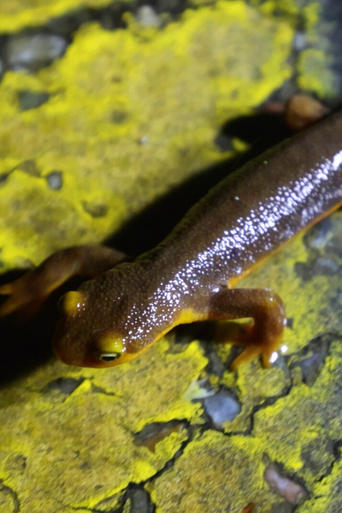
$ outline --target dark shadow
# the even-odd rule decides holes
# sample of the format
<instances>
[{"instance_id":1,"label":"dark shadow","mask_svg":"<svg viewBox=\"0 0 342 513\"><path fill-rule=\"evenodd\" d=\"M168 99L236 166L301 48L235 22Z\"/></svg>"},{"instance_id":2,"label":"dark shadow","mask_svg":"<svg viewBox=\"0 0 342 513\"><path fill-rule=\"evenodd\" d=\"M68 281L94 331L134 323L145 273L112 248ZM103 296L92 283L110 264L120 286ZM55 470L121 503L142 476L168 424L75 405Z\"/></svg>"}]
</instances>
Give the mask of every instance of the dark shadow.
<instances>
[{"instance_id":1,"label":"dark shadow","mask_svg":"<svg viewBox=\"0 0 342 513\"><path fill-rule=\"evenodd\" d=\"M191 206L204 196L209 189L235 169L289 135L288 130L279 116L262 113L233 120L223 126L216 139L217 144L231 140L236 137L250 143L250 149L242 155L201 171L187 181L166 194L153 204L134 217L117 233L106 242L107 245L114 247L134 256L151 248L165 237ZM0 383L3 384L26 374L52 357L51 341L57 315L57 300L60 290L52 295L43 311L30 320L21 320L19 316L14 315L7 319L3 319L0 326L2 338L0 369ZM6 283L14 279L13 272L1 276L1 283ZM73 282L72 289L77 285ZM64 286L62 291L68 290Z\"/></svg>"},{"instance_id":2,"label":"dark shadow","mask_svg":"<svg viewBox=\"0 0 342 513\"><path fill-rule=\"evenodd\" d=\"M24 377L27 374L33 369L45 362L52 357L51 342L52 332L51 328L55 322L51 316L50 323L46 322L47 317L38 316L29 321L21 319L19 315L17 316L12 316L1 321L0 329L2 342L1 346L0 377L0 385L4 384L13 380L20 376Z\"/></svg>"},{"instance_id":3,"label":"dark shadow","mask_svg":"<svg viewBox=\"0 0 342 513\"><path fill-rule=\"evenodd\" d=\"M230 121L223 126L215 140L228 141L238 137L250 145L249 150L233 158L200 171L184 182L170 191L131 219L120 231L106 241L107 245L117 248L126 253L135 256L152 248L162 240L182 218L189 209L193 205L201 198L215 185L233 171L269 148L291 135L281 116L273 114L262 113L251 116L241 117Z\"/></svg>"},{"instance_id":4,"label":"dark shadow","mask_svg":"<svg viewBox=\"0 0 342 513\"><path fill-rule=\"evenodd\" d=\"M81 284L81 279L72 279L53 293L48 299L41 310L33 315L27 310L20 311L0 320L1 340L0 379L0 386L12 381L19 377L24 377L31 372L31 370L55 357L53 353L51 343L58 315L58 301L59 297L69 290L77 288ZM1 284L8 282L16 278L21 274L11 272L1 276Z\"/></svg>"}]
</instances>

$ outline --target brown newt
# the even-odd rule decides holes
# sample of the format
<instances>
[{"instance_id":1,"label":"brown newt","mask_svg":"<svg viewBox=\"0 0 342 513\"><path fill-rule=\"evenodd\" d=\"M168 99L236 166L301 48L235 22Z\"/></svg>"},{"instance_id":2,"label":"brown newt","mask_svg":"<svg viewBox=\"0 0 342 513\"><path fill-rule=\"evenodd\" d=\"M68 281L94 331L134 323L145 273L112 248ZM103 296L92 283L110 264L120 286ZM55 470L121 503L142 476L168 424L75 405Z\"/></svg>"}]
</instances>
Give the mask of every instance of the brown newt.
<instances>
[{"instance_id":1,"label":"brown newt","mask_svg":"<svg viewBox=\"0 0 342 513\"><path fill-rule=\"evenodd\" d=\"M279 346L285 323L285 315L282 301L276 293L268 289L252 289L234 288L241 277L291 237L339 207L342 202L342 112L329 116L253 160L215 186L200 202L193 207L167 238L155 248L130 262L125 262L124 254L103 247L83 246L61 250L50 257L38 267L17 280L0 288L0 293L10 295L0 308L0 315L6 315L31 303L43 301L49 293L72 276L79 275L92 279L84 282L77 291L68 292L63 298L61 318L58 323L53 343L56 354L66 363L79 366L108 367L131 360L177 325L196 321L247 318L255 320L252 326L237 342L245 344L245 349L236 359L233 366L260 354L264 365L269 365L270 354Z\"/></svg>"}]
</instances>

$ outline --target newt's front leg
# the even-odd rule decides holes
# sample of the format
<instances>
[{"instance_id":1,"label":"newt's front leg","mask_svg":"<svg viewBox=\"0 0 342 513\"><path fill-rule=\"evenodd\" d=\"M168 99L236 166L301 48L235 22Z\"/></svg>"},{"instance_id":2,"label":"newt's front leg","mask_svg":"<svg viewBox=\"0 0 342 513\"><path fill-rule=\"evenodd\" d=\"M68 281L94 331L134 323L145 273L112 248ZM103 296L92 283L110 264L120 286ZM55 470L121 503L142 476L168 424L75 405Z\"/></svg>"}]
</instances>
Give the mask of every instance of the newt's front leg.
<instances>
[{"instance_id":1,"label":"newt's front leg","mask_svg":"<svg viewBox=\"0 0 342 513\"><path fill-rule=\"evenodd\" d=\"M233 370L240 364L251 359L255 356L261 354L263 365L267 368L270 364L270 356L279 346L282 336L286 320L283 302L277 294L268 289L223 289L213 296L210 301L208 319L217 320L228 320L242 318L252 318L254 322L252 327L246 332L242 333L232 341L246 346L244 350L232 363Z\"/></svg>"},{"instance_id":2,"label":"newt's front leg","mask_svg":"<svg viewBox=\"0 0 342 513\"><path fill-rule=\"evenodd\" d=\"M51 293L72 277L79 276L86 278L92 278L116 265L118 263L126 259L126 255L118 251L102 246L83 245L66 248L55 253L42 262L38 267L26 273L16 280L0 287L0 295L8 295L9 297L4 301L0 307L0 317L3 317L28 306L32 310L37 310Z\"/></svg>"}]
</instances>

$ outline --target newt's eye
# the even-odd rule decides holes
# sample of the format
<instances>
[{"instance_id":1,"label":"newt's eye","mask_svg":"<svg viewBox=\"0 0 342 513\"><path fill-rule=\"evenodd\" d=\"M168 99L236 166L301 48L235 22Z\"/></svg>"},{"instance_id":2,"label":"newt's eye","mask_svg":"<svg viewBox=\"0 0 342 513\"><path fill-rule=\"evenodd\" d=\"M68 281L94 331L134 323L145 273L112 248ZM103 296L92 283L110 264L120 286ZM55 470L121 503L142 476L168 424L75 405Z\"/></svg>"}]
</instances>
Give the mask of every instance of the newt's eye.
<instances>
[{"instance_id":1,"label":"newt's eye","mask_svg":"<svg viewBox=\"0 0 342 513\"><path fill-rule=\"evenodd\" d=\"M107 362L115 360L121 356L121 353L115 352L111 353L103 353L99 355L99 359L103 361Z\"/></svg>"},{"instance_id":2,"label":"newt's eye","mask_svg":"<svg viewBox=\"0 0 342 513\"><path fill-rule=\"evenodd\" d=\"M107 332L102 334L100 338L97 341L96 346L96 350L99 360L106 362L111 362L119 358L123 354L124 350L123 342L121 338L114 335L110 332Z\"/></svg>"}]
</instances>

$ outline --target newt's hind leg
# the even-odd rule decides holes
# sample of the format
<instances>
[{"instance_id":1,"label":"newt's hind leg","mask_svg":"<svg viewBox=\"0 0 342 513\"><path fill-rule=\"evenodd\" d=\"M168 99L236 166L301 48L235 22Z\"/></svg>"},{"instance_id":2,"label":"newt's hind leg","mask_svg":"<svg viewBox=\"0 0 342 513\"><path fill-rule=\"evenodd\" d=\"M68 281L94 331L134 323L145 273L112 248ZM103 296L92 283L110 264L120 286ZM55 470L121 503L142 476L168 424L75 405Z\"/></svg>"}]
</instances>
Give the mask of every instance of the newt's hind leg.
<instances>
[{"instance_id":1,"label":"newt's hind leg","mask_svg":"<svg viewBox=\"0 0 342 513\"><path fill-rule=\"evenodd\" d=\"M269 289L223 289L211 298L209 309L209 319L218 320L225 320L243 318L253 318L253 324L247 331L241 332L241 334L231 341L246 346L244 350L232 363L233 370L241 363L247 361L260 354L262 358L263 365L266 367L270 366L270 356L279 346L282 336L286 320L283 303L279 296Z\"/></svg>"},{"instance_id":2,"label":"newt's hind leg","mask_svg":"<svg viewBox=\"0 0 342 513\"><path fill-rule=\"evenodd\" d=\"M126 259L126 255L118 251L102 246L83 245L67 248L54 253L33 270L28 272L13 282L0 286L0 295L6 295L10 296L0 305L0 317L3 317L23 308L28 307L33 310L37 310L50 294L69 279L76 276L81 276L87 278L91 278L111 268L118 263Z\"/></svg>"}]
</instances>

